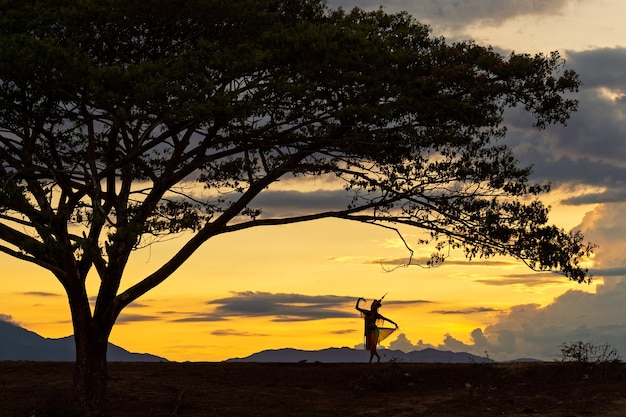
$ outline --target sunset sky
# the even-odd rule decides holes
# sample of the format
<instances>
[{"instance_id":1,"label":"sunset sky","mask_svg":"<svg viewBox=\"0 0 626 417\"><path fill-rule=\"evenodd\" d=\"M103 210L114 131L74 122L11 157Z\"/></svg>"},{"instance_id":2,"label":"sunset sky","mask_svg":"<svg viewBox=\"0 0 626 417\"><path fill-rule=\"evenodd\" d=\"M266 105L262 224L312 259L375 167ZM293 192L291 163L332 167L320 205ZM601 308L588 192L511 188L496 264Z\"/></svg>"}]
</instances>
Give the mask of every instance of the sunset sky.
<instances>
[{"instance_id":1,"label":"sunset sky","mask_svg":"<svg viewBox=\"0 0 626 417\"><path fill-rule=\"evenodd\" d=\"M552 207L551 221L564 229L581 229L587 239L599 245L591 269L594 279L591 285L573 283L554 273L536 273L512 259L500 258L469 262L453 252L443 266L429 270L424 265L433 248L414 245L416 266L402 267L410 255L397 235L391 230L331 219L296 225L254 229L216 237L208 242L172 277L122 312L109 341L133 352L147 352L177 361L216 361L245 356L261 350L282 348L315 349L361 345L363 340L361 319L353 307L359 296L370 301L387 293L380 312L400 324L400 330L383 343L387 347L409 351L427 347L480 354L499 360L526 357L557 359L561 343L580 341L610 345L626 358L626 215L626 24L626 3L622 0L555 0L533 1L503 0L400 0L384 2L386 12L406 10L449 40L475 39L478 44L490 45L505 54L559 51L583 80L578 111L565 126L555 126L539 132L530 127L530 118L519 109L506 112L508 131L507 141L523 165L534 165L534 181L551 181L553 191L542 200ZM62 287L47 271L0 254L3 271L0 281L0 319L10 321L48 338L64 337L72 332L68 305ZM322 207L338 193L332 184L322 181L305 184L285 180L263 203L266 211L293 210L302 205ZM182 237L137 251L125 277L126 286L153 271L185 241ZM331 0L329 7L377 9L381 0ZM417 241L420 231L405 229L402 234L409 244ZM93 276L90 294L95 294L97 282Z\"/></svg>"}]
</instances>

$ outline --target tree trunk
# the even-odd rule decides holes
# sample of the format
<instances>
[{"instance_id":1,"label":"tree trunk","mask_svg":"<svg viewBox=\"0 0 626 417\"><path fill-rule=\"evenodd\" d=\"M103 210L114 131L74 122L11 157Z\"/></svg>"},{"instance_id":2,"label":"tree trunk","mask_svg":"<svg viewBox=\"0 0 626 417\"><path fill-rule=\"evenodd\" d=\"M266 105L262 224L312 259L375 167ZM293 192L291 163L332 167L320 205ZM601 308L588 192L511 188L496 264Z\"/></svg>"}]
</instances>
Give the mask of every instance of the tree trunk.
<instances>
[{"instance_id":1,"label":"tree trunk","mask_svg":"<svg viewBox=\"0 0 626 417\"><path fill-rule=\"evenodd\" d=\"M74 389L75 401L79 407L85 411L90 417L102 417L108 415L107 381L108 377L106 359L108 340L107 336L109 332L103 329L97 329L93 324L85 334L81 331L75 331L76 353L76 359L74 369Z\"/></svg>"}]
</instances>

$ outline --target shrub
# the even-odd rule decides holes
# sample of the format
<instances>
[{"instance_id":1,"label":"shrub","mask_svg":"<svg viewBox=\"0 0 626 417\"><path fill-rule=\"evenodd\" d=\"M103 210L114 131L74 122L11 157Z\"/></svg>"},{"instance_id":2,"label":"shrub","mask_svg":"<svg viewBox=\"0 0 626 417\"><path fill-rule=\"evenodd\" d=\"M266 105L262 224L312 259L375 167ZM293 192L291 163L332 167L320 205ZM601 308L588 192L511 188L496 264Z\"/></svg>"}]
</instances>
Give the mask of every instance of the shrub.
<instances>
[{"instance_id":1,"label":"shrub","mask_svg":"<svg viewBox=\"0 0 626 417\"><path fill-rule=\"evenodd\" d=\"M561 354L560 361L565 362L590 363L596 364L621 362L621 358L616 349L607 344L595 345L588 342L577 341L572 343L563 343L559 346Z\"/></svg>"}]
</instances>

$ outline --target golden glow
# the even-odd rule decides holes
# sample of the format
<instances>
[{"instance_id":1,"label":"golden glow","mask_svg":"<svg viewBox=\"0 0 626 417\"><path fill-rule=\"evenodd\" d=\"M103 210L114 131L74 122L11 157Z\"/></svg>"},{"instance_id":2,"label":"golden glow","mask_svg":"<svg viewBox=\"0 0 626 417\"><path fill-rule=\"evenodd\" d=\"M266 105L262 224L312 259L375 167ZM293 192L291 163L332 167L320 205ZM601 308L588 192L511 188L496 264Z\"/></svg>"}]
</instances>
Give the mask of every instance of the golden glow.
<instances>
[{"instance_id":1,"label":"golden glow","mask_svg":"<svg viewBox=\"0 0 626 417\"><path fill-rule=\"evenodd\" d=\"M111 335L111 342L135 352L147 352L178 361L216 361L245 356L261 350L282 348L319 349L330 347L355 346L362 343L362 322L353 305L359 296L372 300L388 292L380 312L400 324L400 331L411 341L439 345L447 333L465 342L474 328L483 328L511 305L526 303L547 304L573 285L559 276L541 285L528 285L525 278L514 277L531 273L524 265L494 258L493 265L466 261L454 254L443 266L433 269L414 266L386 273L381 265L367 260L408 258L405 246L391 244L396 237L393 231L376 227L335 220L326 220L281 227L260 228L219 236L205 244L186 264L164 283L124 310ZM3 256L3 262L19 280L0 280L3 311L25 327L46 337L59 337L71 334L68 307L60 285L49 275L35 267ZM337 295L351 298L341 309L349 314L347 318L299 321L278 321L272 316L248 317L236 316L205 319L215 311L216 305L207 302L245 291L313 295ZM129 284L151 272L182 242L174 240L138 251L126 274ZM514 281L500 283L504 276ZM95 295L96 285L92 285L90 295ZM393 304L400 301L413 301L408 304ZM34 291L51 294L25 294Z\"/></svg>"},{"instance_id":2,"label":"golden glow","mask_svg":"<svg viewBox=\"0 0 626 417\"><path fill-rule=\"evenodd\" d=\"M624 91L618 90L613 90L606 88L601 88L600 91L601 96L605 97L611 101L616 101L624 99L625 96L626 98L626 94Z\"/></svg>"},{"instance_id":3,"label":"golden glow","mask_svg":"<svg viewBox=\"0 0 626 417\"><path fill-rule=\"evenodd\" d=\"M443 33L447 37L455 35L464 38L469 37L481 44L486 44L498 47L504 47L519 53L546 53L557 50L563 52L570 50L585 50L602 47L613 47L622 45L626 36L626 27L623 23L623 17L626 13L626 3L621 0L610 0L590 1L574 0L568 2L569 6L557 13L547 15L527 15L507 20L499 25L488 25L481 22L465 28L463 34Z\"/></svg>"}]
</instances>

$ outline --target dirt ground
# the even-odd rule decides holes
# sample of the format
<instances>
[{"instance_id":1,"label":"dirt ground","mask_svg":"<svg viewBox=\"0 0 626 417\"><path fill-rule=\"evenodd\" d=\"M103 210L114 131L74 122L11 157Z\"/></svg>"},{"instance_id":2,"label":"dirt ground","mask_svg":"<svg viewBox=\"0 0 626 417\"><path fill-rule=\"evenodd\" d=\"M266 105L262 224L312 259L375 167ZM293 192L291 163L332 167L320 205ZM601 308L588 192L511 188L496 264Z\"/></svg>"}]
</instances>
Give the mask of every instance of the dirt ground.
<instances>
[{"instance_id":1,"label":"dirt ground","mask_svg":"<svg viewBox=\"0 0 626 417\"><path fill-rule=\"evenodd\" d=\"M109 368L109 391L110 411L113 416L134 417L158 416L169 417L208 416L281 416L314 417L327 416L394 416L467 417L514 416L583 417L591 416L626 417L626 364L595 365L562 363L471 364L365 363L328 364L316 363L110 363ZM70 408L72 363L47 362L0 362L0 417L81 416Z\"/></svg>"}]
</instances>

